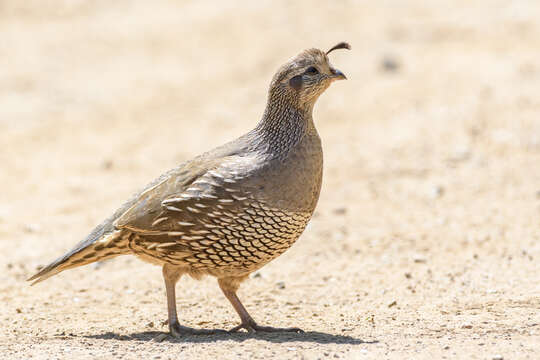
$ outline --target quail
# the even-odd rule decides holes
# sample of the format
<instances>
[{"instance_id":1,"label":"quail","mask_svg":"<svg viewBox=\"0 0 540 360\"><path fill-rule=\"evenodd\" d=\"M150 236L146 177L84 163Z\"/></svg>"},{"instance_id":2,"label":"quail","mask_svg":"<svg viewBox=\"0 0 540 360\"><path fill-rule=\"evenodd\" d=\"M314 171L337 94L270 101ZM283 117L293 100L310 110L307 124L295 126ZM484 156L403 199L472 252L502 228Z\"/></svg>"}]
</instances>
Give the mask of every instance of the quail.
<instances>
[{"instance_id":1,"label":"quail","mask_svg":"<svg viewBox=\"0 0 540 360\"><path fill-rule=\"evenodd\" d=\"M255 128L237 139L194 158L163 174L130 199L71 250L28 279L36 284L64 270L125 254L133 254L144 260L161 266L166 290L170 334L175 337L191 334L210 334L219 330L195 329L180 325L177 316L175 286L182 275L187 274L197 279L210 274L217 278L219 286L240 317L241 323L229 331L235 332L243 329L249 332L302 331L297 328L276 328L258 325L242 304L236 294L240 284L253 272L285 252L300 236L311 217L319 197L323 168L323 156L320 138L313 122L312 111L316 101L334 80L346 79L345 75L331 65L327 55L335 49L351 49L349 44L341 42L326 52L314 48L303 51L280 67L270 83L266 107L262 118Z\"/></svg>"}]
</instances>

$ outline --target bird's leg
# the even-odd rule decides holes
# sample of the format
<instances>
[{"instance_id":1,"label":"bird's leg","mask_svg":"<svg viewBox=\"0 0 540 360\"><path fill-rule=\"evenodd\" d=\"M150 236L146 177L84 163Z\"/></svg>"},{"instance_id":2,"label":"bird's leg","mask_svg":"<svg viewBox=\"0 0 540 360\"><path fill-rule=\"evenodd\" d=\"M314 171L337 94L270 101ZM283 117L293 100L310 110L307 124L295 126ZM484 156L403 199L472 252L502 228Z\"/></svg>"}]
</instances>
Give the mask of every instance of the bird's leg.
<instances>
[{"instance_id":1,"label":"bird's leg","mask_svg":"<svg viewBox=\"0 0 540 360\"><path fill-rule=\"evenodd\" d=\"M251 333L256 332L304 332L299 328L294 327L288 328L276 328L268 326L259 326L250 315L237 296L236 293L240 283L248 276L240 278L232 277L219 278L218 281L220 287L224 294L231 303L241 320L241 324L228 331L231 332L238 332L241 328Z\"/></svg>"},{"instance_id":2,"label":"bird's leg","mask_svg":"<svg viewBox=\"0 0 540 360\"><path fill-rule=\"evenodd\" d=\"M168 315L168 319L170 334L174 337L182 337L186 335L207 335L226 332L224 330L212 329L196 329L180 325L177 316L176 304L175 287L177 282L184 272L181 268L166 264L163 267L163 275L165 283L167 297Z\"/></svg>"}]
</instances>

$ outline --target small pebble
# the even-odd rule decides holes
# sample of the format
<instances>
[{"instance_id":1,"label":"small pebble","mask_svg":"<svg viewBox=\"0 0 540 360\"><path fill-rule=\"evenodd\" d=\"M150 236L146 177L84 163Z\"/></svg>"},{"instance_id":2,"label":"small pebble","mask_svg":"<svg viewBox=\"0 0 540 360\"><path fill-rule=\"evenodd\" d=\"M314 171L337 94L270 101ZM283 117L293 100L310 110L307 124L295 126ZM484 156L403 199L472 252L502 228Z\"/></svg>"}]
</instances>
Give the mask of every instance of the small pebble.
<instances>
[{"instance_id":1,"label":"small pebble","mask_svg":"<svg viewBox=\"0 0 540 360\"><path fill-rule=\"evenodd\" d=\"M471 157L471 151L470 147L466 145L462 145L462 146L456 148L451 155L450 154L449 160L453 162L459 162L467 160Z\"/></svg>"},{"instance_id":2,"label":"small pebble","mask_svg":"<svg viewBox=\"0 0 540 360\"><path fill-rule=\"evenodd\" d=\"M501 355L496 355L492 357L492 360L504 360L504 357Z\"/></svg>"},{"instance_id":3,"label":"small pebble","mask_svg":"<svg viewBox=\"0 0 540 360\"><path fill-rule=\"evenodd\" d=\"M466 329L472 329L473 327L474 326L470 323L466 323L462 324L461 328Z\"/></svg>"},{"instance_id":4,"label":"small pebble","mask_svg":"<svg viewBox=\"0 0 540 360\"><path fill-rule=\"evenodd\" d=\"M102 164L102 168L106 170L109 170L113 168L114 164L112 160L104 160Z\"/></svg>"},{"instance_id":5,"label":"small pebble","mask_svg":"<svg viewBox=\"0 0 540 360\"><path fill-rule=\"evenodd\" d=\"M434 199L439 198L443 196L445 191L444 187L440 185L434 185L430 190L430 197Z\"/></svg>"},{"instance_id":6,"label":"small pebble","mask_svg":"<svg viewBox=\"0 0 540 360\"><path fill-rule=\"evenodd\" d=\"M281 281L279 282L277 282L276 285L278 288L279 289L285 289L285 283Z\"/></svg>"},{"instance_id":7,"label":"small pebble","mask_svg":"<svg viewBox=\"0 0 540 360\"><path fill-rule=\"evenodd\" d=\"M395 57L389 55L385 55L381 61L381 67L383 71L388 72L396 72L399 68L399 63Z\"/></svg>"},{"instance_id":8,"label":"small pebble","mask_svg":"<svg viewBox=\"0 0 540 360\"><path fill-rule=\"evenodd\" d=\"M397 305L397 301L395 300L392 301L392 302L388 304L388 308L390 308Z\"/></svg>"},{"instance_id":9,"label":"small pebble","mask_svg":"<svg viewBox=\"0 0 540 360\"><path fill-rule=\"evenodd\" d=\"M39 231L39 226L35 224L26 224L23 226L23 230L28 233L35 233Z\"/></svg>"}]
</instances>

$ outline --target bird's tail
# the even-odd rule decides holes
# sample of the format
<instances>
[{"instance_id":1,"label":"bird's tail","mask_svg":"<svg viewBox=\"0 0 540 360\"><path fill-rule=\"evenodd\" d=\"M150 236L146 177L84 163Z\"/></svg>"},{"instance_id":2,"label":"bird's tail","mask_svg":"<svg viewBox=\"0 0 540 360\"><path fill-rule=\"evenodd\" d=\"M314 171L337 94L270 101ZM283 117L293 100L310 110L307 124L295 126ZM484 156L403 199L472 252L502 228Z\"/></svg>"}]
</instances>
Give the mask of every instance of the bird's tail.
<instances>
[{"instance_id":1,"label":"bird's tail","mask_svg":"<svg viewBox=\"0 0 540 360\"><path fill-rule=\"evenodd\" d=\"M101 234L100 238L94 239L88 239L80 243L73 249L64 255L42 269L26 281L33 281L32 286L42 281L65 270L98 261L129 253L129 235L119 229L111 232Z\"/></svg>"}]
</instances>

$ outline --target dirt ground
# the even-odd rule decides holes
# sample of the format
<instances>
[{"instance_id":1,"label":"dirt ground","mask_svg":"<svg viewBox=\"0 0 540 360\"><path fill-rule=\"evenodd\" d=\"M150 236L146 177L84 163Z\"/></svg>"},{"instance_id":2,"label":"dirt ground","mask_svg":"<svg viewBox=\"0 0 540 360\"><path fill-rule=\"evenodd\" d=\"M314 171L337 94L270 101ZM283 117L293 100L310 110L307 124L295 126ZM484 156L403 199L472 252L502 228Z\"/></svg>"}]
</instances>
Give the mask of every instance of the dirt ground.
<instances>
[{"instance_id":1,"label":"dirt ground","mask_svg":"<svg viewBox=\"0 0 540 360\"><path fill-rule=\"evenodd\" d=\"M317 3L306 1L211 2L207 1L0 1L0 220L0 351L2 358L145 359L540 359L540 64L540 3L536 1L352 1ZM353 51L335 51L330 59L350 80L334 84L319 100L314 115L325 148L325 173L321 198L314 218L295 246L244 283L238 295L261 324L303 327L305 334L237 334L166 339L160 343L150 341L167 328L164 288L160 269L130 256L65 272L32 288L24 281L38 269L69 249L131 194L164 171L193 156L233 138L253 127L262 114L268 83L279 65L306 47L328 48L342 40L350 41ZM199 281L185 278L177 284L179 315L185 326L232 328L239 320L212 277Z\"/></svg>"}]
</instances>

